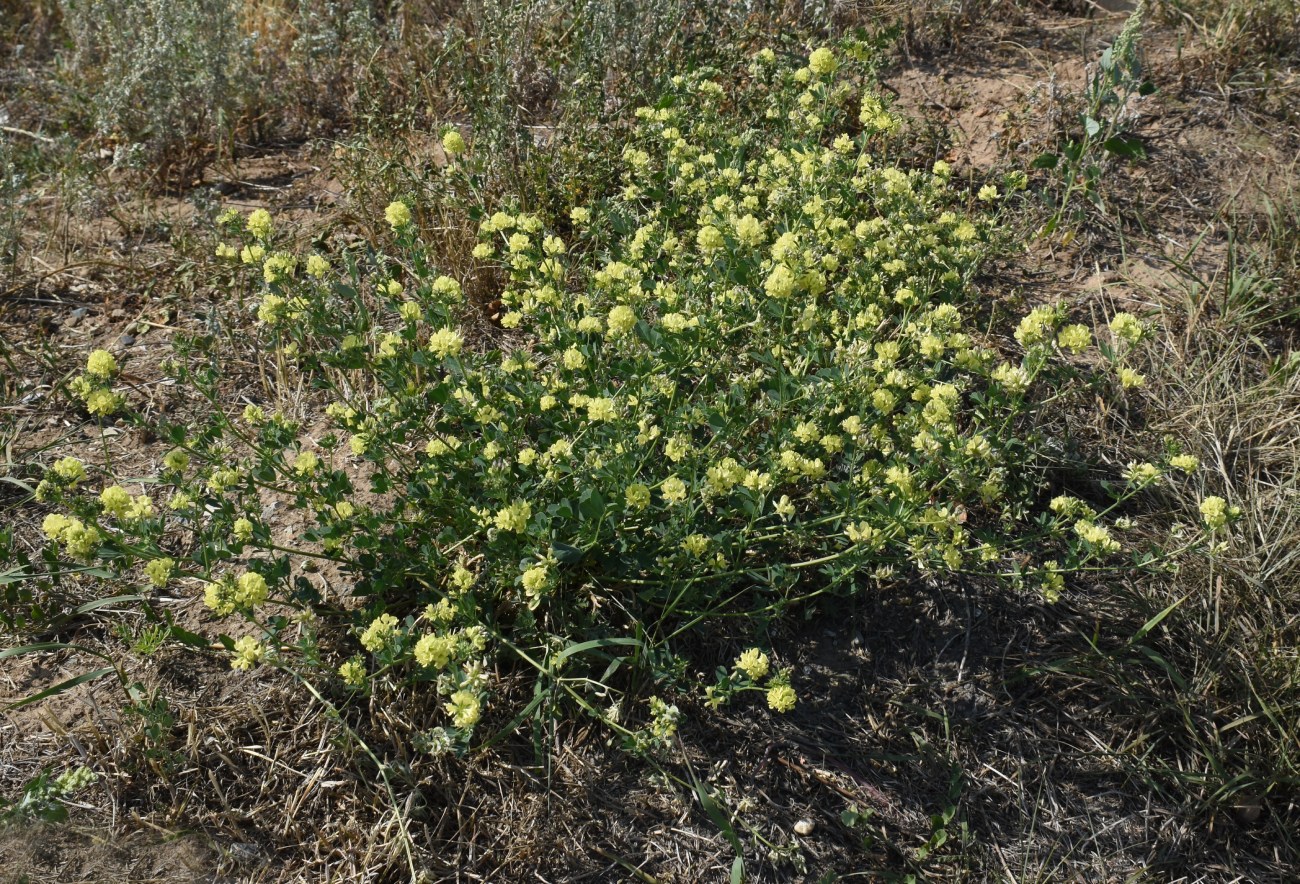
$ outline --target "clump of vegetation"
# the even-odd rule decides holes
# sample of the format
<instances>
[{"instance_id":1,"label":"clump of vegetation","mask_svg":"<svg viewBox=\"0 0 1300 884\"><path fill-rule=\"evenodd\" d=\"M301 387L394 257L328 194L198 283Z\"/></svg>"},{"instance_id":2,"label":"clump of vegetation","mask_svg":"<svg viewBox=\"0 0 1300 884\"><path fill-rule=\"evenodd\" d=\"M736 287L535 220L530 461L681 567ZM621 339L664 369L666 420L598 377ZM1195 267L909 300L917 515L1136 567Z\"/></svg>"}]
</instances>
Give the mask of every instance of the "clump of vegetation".
<instances>
[{"instance_id":1,"label":"clump of vegetation","mask_svg":"<svg viewBox=\"0 0 1300 884\"><path fill-rule=\"evenodd\" d=\"M332 671L347 691L366 692L378 681L420 682L442 697L447 718L434 747L465 746L492 700L492 670L504 657L536 670L539 696L555 694L603 717L638 745L670 736L676 711L654 698L648 736L633 731L611 657L667 692L685 689L678 652L694 627L718 617L775 618L805 600L923 573L986 574L1055 600L1070 573L1118 564L1153 565L1158 553L1124 546L1116 509L1147 486L1194 470L1195 458L1173 452L1166 463L1134 463L1108 502L1039 497L1048 438L1036 428L1035 414L1081 379L1117 397L1144 380L1125 360L1144 332L1135 316L1116 314L1099 352L1090 329L1051 307L1035 308L1015 329L1021 355L1006 356L967 324L969 287L1007 192L986 184L976 195L954 185L944 162L925 172L891 166L884 148L897 122L863 73L866 47L818 48L802 68L782 69L771 52L758 53L734 112L711 70L677 78L661 101L638 111L637 137L624 149L621 193L571 210L564 236L527 211L484 211L473 259L501 279L499 332L473 323L462 283L433 264L406 202L388 205L389 239L333 254L283 252L269 212L219 219L237 238L216 248L233 265L231 286L255 297L267 365L281 390L307 382L328 401L321 415L250 403L236 414L221 405L224 353L186 341L169 369L212 402L211 421L157 427L175 445L153 487L166 495L133 494L107 474L96 493L82 493L83 474L56 466L38 494L71 510L46 517L44 531L64 557L103 561L115 581L200 585L212 614L238 624L221 636L237 669L271 663ZM772 708L785 712L797 702L791 674L756 648L704 693L715 706L742 688L762 687ZM128 405L113 384L117 362L100 350L70 388L91 415L113 415ZM332 562L346 574L357 602L342 612L296 570L302 557ZM455 129L444 135L451 194L479 174L480 159ZM310 521L292 549L270 509ZM1203 504L1209 530L1223 529L1230 515L1220 499ZM1109 370L1093 375L1071 363L1091 350Z\"/></svg>"},{"instance_id":2,"label":"clump of vegetation","mask_svg":"<svg viewBox=\"0 0 1300 884\"><path fill-rule=\"evenodd\" d=\"M1109 15L1086 5L987 3L953 7L600 0L472 0L435 5L204 0L8 0L0 139L0 406L0 663L0 820L5 860L35 824L56 843L85 826L195 833L217 877L242 877L273 851L277 874L339 879L608 878L770 880L878 873L903 879L1222 874L1284 878L1294 858L1296 505L1295 236L1285 63L1295 50L1294 3L1168 2ZM1034 73L1007 71L1007 41L1022 46ZM598 807L595 792L625 795L625 813ZM1050 70L1046 114L1031 102Z\"/></svg>"},{"instance_id":3,"label":"clump of vegetation","mask_svg":"<svg viewBox=\"0 0 1300 884\"><path fill-rule=\"evenodd\" d=\"M48 771L44 771L25 786L21 795L11 802L0 798L0 826L35 820L59 822L68 819L68 811L64 802L96 782L99 777L89 768L83 765L54 776Z\"/></svg>"},{"instance_id":4,"label":"clump of vegetation","mask_svg":"<svg viewBox=\"0 0 1300 884\"><path fill-rule=\"evenodd\" d=\"M1077 197L1085 198L1099 213L1107 214L1106 199L1102 186L1107 170L1116 158L1141 159L1146 155L1143 143L1131 130L1137 117L1136 101L1155 92L1155 85L1144 76L1140 43L1144 19L1147 13L1146 1L1142 0L1133 9L1120 32L1092 66L1077 119L1072 121L1058 150L1041 154L1031 163L1034 168L1054 170L1060 177L1058 202L1053 216L1040 228L1039 235L1050 237L1068 217L1074 224L1065 233L1067 243L1073 236L1073 231L1084 219L1083 207L1070 212L1070 204Z\"/></svg>"}]
</instances>

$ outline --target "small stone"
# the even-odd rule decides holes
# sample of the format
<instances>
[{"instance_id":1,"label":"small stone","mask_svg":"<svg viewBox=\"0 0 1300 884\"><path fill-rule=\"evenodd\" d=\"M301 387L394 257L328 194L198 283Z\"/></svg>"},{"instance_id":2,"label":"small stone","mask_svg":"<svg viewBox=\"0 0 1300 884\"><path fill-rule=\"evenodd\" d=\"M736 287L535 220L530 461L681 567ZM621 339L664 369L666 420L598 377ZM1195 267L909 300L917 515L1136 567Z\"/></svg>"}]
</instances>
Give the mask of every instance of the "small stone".
<instances>
[{"instance_id":1,"label":"small stone","mask_svg":"<svg viewBox=\"0 0 1300 884\"><path fill-rule=\"evenodd\" d=\"M799 819L794 825L794 831L796 835L805 836L811 835L815 828L815 823L810 819Z\"/></svg>"}]
</instances>

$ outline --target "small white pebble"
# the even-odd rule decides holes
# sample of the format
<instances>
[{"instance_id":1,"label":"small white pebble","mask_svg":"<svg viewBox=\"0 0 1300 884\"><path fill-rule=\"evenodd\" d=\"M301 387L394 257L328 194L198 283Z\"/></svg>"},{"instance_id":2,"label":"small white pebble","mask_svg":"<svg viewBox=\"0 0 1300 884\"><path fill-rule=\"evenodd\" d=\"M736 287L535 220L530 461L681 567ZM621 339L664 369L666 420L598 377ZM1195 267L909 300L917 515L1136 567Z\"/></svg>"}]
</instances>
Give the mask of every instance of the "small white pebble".
<instances>
[{"instance_id":1,"label":"small white pebble","mask_svg":"<svg viewBox=\"0 0 1300 884\"><path fill-rule=\"evenodd\" d=\"M808 836L814 831L815 823L809 819L799 819L794 825L794 832L800 836Z\"/></svg>"}]
</instances>

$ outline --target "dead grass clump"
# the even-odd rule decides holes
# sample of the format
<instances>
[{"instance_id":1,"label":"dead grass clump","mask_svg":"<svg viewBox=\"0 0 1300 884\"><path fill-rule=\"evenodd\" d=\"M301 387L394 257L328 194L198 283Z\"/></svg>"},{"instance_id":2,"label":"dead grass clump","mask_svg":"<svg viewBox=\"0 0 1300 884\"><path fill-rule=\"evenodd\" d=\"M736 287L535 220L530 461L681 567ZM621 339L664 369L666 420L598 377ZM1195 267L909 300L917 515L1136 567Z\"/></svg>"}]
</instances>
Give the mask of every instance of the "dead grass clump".
<instances>
[{"instance_id":1,"label":"dead grass clump","mask_svg":"<svg viewBox=\"0 0 1300 884\"><path fill-rule=\"evenodd\" d=\"M1228 844L1275 842L1293 856L1300 755L1296 752L1300 693L1294 649L1300 617L1300 598L1294 591L1300 572L1300 376L1293 352L1276 352L1237 314L1198 311L1173 285L1164 292L1164 311L1146 370L1148 381L1141 423L1111 425L1128 439L1119 445L1173 446L1199 457L1203 466L1191 483L1167 486L1151 499L1174 535L1199 521L1198 503L1208 495L1222 496L1242 514L1220 547L1185 560L1171 581L1131 587L1132 605L1150 612L1150 621L1124 642L1088 657L1087 676L1107 686L1111 750L1128 774L1178 810L1184 826L1201 826ZM1170 545L1169 535L1152 541Z\"/></svg>"}]
</instances>

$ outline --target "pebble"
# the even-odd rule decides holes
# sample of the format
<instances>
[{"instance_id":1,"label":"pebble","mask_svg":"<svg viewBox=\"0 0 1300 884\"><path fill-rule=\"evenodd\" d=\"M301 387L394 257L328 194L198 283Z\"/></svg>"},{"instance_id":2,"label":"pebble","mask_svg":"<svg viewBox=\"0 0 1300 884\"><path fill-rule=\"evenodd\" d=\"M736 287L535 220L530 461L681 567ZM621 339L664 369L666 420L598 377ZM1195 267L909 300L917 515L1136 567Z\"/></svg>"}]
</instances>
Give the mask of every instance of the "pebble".
<instances>
[{"instance_id":1,"label":"pebble","mask_svg":"<svg viewBox=\"0 0 1300 884\"><path fill-rule=\"evenodd\" d=\"M815 823L809 819L799 819L794 825L794 833L800 836L808 836L815 830Z\"/></svg>"}]
</instances>

